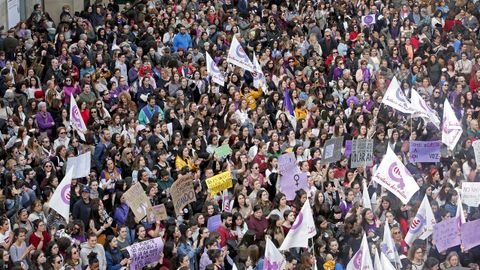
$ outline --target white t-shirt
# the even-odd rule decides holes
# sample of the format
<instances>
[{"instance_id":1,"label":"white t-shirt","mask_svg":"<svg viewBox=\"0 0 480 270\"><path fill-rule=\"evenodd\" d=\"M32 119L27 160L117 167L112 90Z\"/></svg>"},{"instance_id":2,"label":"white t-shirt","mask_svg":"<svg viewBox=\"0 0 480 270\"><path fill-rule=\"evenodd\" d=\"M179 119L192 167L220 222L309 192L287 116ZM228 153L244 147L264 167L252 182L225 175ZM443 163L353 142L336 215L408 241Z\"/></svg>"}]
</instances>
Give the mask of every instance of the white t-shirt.
<instances>
[{"instance_id":1,"label":"white t-shirt","mask_svg":"<svg viewBox=\"0 0 480 270\"><path fill-rule=\"evenodd\" d=\"M11 234L11 226L10 221L8 221L9 223L9 230L4 233L5 234L0 233L0 245L3 245L5 242L8 246L9 245L11 244L11 240L12 240L10 236Z\"/></svg>"}]
</instances>

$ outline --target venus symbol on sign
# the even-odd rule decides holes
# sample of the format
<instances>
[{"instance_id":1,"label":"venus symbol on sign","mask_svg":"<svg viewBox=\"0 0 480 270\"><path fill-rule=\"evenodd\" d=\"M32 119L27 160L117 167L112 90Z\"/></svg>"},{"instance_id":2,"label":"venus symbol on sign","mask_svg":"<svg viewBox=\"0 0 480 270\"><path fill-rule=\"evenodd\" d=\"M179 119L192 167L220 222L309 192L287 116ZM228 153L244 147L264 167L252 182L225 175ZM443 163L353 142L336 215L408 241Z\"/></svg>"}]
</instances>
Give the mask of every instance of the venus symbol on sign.
<instances>
[{"instance_id":1,"label":"venus symbol on sign","mask_svg":"<svg viewBox=\"0 0 480 270\"><path fill-rule=\"evenodd\" d=\"M299 182L300 178L298 174L295 174L294 177L295 184L298 188L299 185Z\"/></svg>"}]
</instances>

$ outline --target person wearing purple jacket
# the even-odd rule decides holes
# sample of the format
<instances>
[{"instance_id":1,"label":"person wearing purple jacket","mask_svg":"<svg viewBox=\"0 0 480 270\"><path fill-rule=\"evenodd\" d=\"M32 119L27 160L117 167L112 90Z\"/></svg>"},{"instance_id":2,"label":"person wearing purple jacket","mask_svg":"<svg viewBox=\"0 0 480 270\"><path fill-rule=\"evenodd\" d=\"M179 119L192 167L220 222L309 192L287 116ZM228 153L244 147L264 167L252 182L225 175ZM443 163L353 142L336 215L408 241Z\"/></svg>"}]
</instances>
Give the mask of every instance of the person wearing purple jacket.
<instances>
[{"instance_id":1,"label":"person wearing purple jacket","mask_svg":"<svg viewBox=\"0 0 480 270\"><path fill-rule=\"evenodd\" d=\"M354 193L353 189L349 188L348 188L345 193L346 195L345 200L341 201L341 202L339 205L340 208L342 212L342 217L345 217L346 215L353 206Z\"/></svg>"},{"instance_id":2,"label":"person wearing purple jacket","mask_svg":"<svg viewBox=\"0 0 480 270\"><path fill-rule=\"evenodd\" d=\"M38 105L39 113L38 111L35 117L37 125L39 129L40 134L44 133L50 138L52 138L53 133L53 129L55 125L54 119L53 119L52 115L48 112L47 111L47 106L45 102L40 102Z\"/></svg>"}]
</instances>

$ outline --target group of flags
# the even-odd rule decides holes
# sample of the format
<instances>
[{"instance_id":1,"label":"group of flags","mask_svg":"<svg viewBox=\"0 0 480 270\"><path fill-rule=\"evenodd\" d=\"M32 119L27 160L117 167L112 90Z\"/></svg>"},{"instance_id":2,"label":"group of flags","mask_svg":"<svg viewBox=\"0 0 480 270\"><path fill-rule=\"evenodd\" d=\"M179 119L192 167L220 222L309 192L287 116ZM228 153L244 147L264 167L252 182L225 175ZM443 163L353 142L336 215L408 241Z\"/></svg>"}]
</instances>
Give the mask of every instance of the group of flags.
<instances>
[{"instance_id":1,"label":"group of flags","mask_svg":"<svg viewBox=\"0 0 480 270\"><path fill-rule=\"evenodd\" d=\"M427 121L432 123L438 129L442 131L442 143L447 145L448 149L453 150L455 147L462 134L462 129L461 122L457 119L449 101L445 99L443 110L443 122L441 127L441 122L435 110L431 109L422 97L418 93L415 89L411 89L411 98L409 101L403 92L397 79L394 77L389 86L383 98L382 103L395 109L403 113L412 115L412 117L421 117Z\"/></svg>"},{"instance_id":2,"label":"group of flags","mask_svg":"<svg viewBox=\"0 0 480 270\"><path fill-rule=\"evenodd\" d=\"M257 59L255 54L253 54L253 63L250 59L244 50L237 38L233 35L232 41L227 57L227 62L234 65L244 69L252 73L253 79L253 86L258 89L262 88L265 93L266 90L266 83L263 71ZM206 56L207 70L213 82L217 83L219 85L224 86L225 80L225 76L223 72L219 69L217 64L212 58L207 51Z\"/></svg>"}]
</instances>

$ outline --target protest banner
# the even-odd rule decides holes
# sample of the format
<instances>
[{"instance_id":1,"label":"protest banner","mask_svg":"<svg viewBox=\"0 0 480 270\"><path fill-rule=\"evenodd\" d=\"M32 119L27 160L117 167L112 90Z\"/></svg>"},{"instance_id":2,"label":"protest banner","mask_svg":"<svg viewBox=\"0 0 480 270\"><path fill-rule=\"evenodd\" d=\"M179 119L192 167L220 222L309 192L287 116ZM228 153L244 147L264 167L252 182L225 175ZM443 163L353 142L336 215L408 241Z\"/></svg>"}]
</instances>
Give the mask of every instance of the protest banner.
<instances>
[{"instance_id":1,"label":"protest banner","mask_svg":"<svg viewBox=\"0 0 480 270\"><path fill-rule=\"evenodd\" d=\"M480 234L478 233L478 229L480 226L480 219L477 219L477 220L464 223L461 226L461 240L465 250L468 250L476 246L480 245Z\"/></svg>"},{"instance_id":2,"label":"protest banner","mask_svg":"<svg viewBox=\"0 0 480 270\"><path fill-rule=\"evenodd\" d=\"M217 159L222 159L226 157L232 153L232 150L228 144L215 148L215 155Z\"/></svg>"},{"instance_id":3,"label":"protest banner","mask_svg":"<svg viewBox=\"0 0 480 270\"><path fill-rule=\"evenodd\" d=\"M302 189L308 192L308 183L307 179L308 177L306 173L301 172L297 169L293 172L290 171L285 174L281 176L280 183L282 192L284 193L287 199L288 200L292 200L294 199L296 195L296 191Z\"/></svg>"},{"instance_id":4,"label":"protest banner","mask_svg":"<svg viewBox=\"0 0 480 270\"><path fill-rule=\"evenodd\" d=\"M208 188L212 194L215 194L224 190L232 187L233 185L232 179L231 172L227 171L206 179L206 183Z\"/></svg>"},{"instance_id":5,"label":"protest banner","mask_svg":"<svg viewBox=\"0 0 480 270\"><path fill-rule=\"evenodd\" d=\"M147 213L148 219L150 223L154 223L158 220L166 220L168 217L164 203L159 205L156 205L147 209Z\"/></svg>"},{"instance_id":6,"label":"protest banner","mask_svg":"<svg viewBox=\"0 0 480 270\"><path fill-rule=\"evenodd\" d=\"M349 158L351 154L352 150L352 140L346 140L345 143L345 151L344 153L345 157Z\"/></svg>"},{"instance_id":7,"label":"protest banner","mask_svg":"<svg viewBox=\"0 0 480 270\"><path fill-rule=\"evenodd\" d=\"M440 148L442 144L441 141L410 141L410 151L409 149L410 157L411 162L440 162Z\"/></svg>"},{"instance_id":8,"label":"protest banner","mask_svg":"<svg viewBox=\"0 0 480 270\"><path fill-rule=\"evenodd\" d=\"M183 214L183 210L185 206L192 202L195 202L196 200L195 192L194 191L192 179L189 177L181 177L176 180L171 187L170 191L176 214Z\"/></svg>"},{"instance_id":9,"label":"protest banner","mask_svg":"<svg viewBox=\"0 0 480 270\"><path fill-rule=\"evenodd\" d=\"M135 220L138 222L144 218L147 214L147 209L152 207L151 203L144 190L139 182L138 182L125 192L124 195L128 205L131 209L135 216Z\"/></svg>"},{"instance_id":10,"label":"protest banner","mask_svg":"<svg viewBox=\"0 0 480 270\"><path fill-rule=\"evenodd\" d=\"M66 171L73 167L73 173L72 177L73 179L85 177L89 175L90 174L91 164L91 152L87 152L85 153L75 157L69 157L67 160L67 166Z\"/></svg>"},{"instance_id":11,"label":"protest banner","mask_svg":"<svg viewBox=\"0 0 480 270\"><path fill-rule=\"evenodd\" d=\"M156 238L136 243L125 248L129 254L131 261L130 266L130 270L134 270L141 269L146 266L155 262L159 261L164 247L164 243L161 236Z\"/></svg>"},{"instance_id":12,"label":"protest banner","mask_svg":"<svg viewBox=\"0 0 480 270\"><path fill-rule=\"evenodd\" d=\"M475 158L477 166L480 165L480 140L477 140L472 143L472 146L474 150Z\"/></svg>"},{"instance_id":13,"label":"protest banner","mask_svg":"<svg viewBox=\"0 0 480 270\"><path fill-rule=\"evenodd\" d=\"M351 153L350 158L351 163L350 167L353 168L369 165L372 163L373 159L373 140L371 139L358 139L352 141Z\"/></svg>"},{"instance_id":14,"label":"protest banner","mask_svg":"<svg viewBox=\"0 0 480 270\"><path fill-rule=\"evenodd\" d=\"M480 203L480 182L463 182L462 185L462 198L461 196L463 203L464 203L471 207L477 207Z\"/></svg>"},{"instance_id":15,"label":"protest banner","mask_svg":"<svg viewBox=\"0 0 480 270\"><path fill-rule=\"evenodd\" d=\"M297 163L295 156L293 152L289 152L282 155L278 158L278 163L279 173L282 175L286 174L289 171L295 171L296 169L296 161Z\"/></svg>"},{"instance_id":16,"label":"protest banner","mask_svg":"<svg viewBox=\"0 0 480 270\"><path fill-rule=\"evenodd\" d=\"M333 138L326 141L323 149L322 156L321 164L326 164L333 163L341 159L342 154L341 151L343 144L343 136L340 137L334 138Z\"/></svg>"},{"instance_id":17,"label":"protest banner","mask_svg":"<svg viewBox=\"0 0 480 270\"><path fill-rule=\"evenodd\" d=\"M220 227L222 223L221 220L221 216L219 213L218 215L210 216L212 217L208 218L207 225L208 230L211 232L212 232L216 231L218 227Z\"/></svg>"},{"instance_id":18,"label":"protest banner","mask_svg":"<svg viewBox=\"0 0 480 270\"><path fill-rule=\"evenodd\" d=\"M448 249L448 248L456 246L461 244L461 240L460 233L458 225L458 218L452 218L438 223L433 226L433 238L438 251L442 252Z\"/></svg>"}]
</instances>

